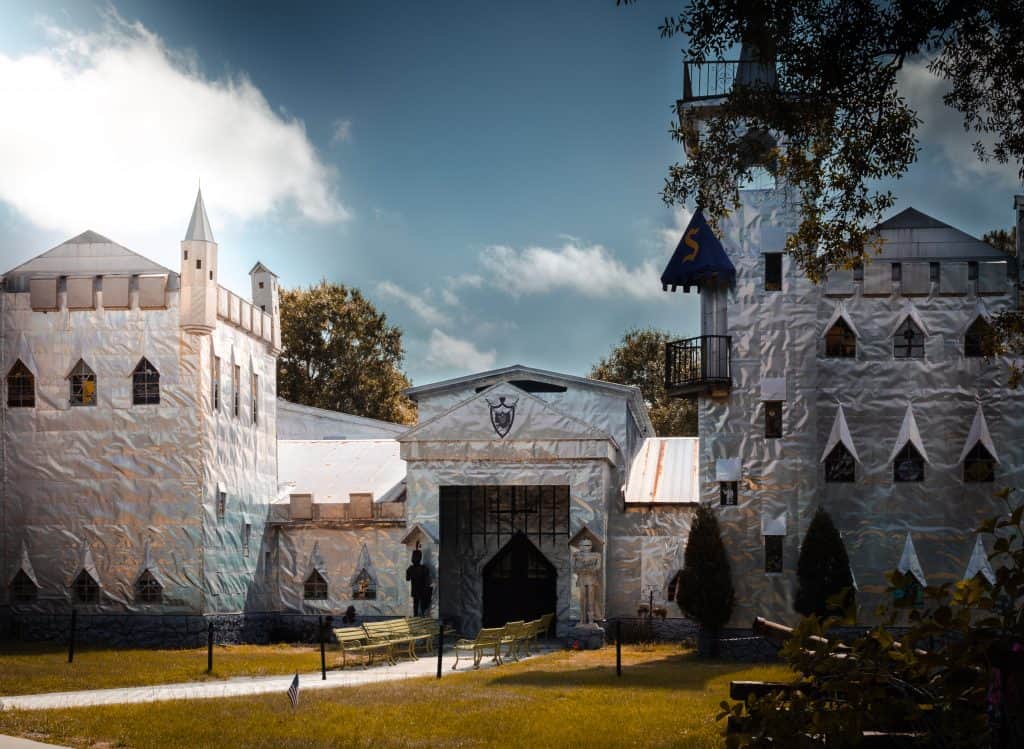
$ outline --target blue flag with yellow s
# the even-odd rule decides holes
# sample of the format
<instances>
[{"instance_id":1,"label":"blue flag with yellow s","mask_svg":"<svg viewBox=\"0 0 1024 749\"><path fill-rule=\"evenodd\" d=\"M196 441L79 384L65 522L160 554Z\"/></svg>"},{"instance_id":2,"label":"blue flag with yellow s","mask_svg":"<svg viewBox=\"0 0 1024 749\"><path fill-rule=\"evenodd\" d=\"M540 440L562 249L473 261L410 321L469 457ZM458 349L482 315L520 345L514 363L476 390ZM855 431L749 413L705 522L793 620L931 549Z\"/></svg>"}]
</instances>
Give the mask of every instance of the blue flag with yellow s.
<instances>
[{"instance_id":1,"label":"blue flag with yellow s","mask_svg":"<svg viewBox=\"0 0 1024 749\"><path fill-rule=\"evenodd\" d=\"M692 285L700 288L701 284L716 279L730 283L735 281L736 271L721 243L714 234L703 215L702 209L698 208L688 225L681 239L661 276L662 289L674 291L681 285L687 293Z\"/></svg>"}]
</instances>

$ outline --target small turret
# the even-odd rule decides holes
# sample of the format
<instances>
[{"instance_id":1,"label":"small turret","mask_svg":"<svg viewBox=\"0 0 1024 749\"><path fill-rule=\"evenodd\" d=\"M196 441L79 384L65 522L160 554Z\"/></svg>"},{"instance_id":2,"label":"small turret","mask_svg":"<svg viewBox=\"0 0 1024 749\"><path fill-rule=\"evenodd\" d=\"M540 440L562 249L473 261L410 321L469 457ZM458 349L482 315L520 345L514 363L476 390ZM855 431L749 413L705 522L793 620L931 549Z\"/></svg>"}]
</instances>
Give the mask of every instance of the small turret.
<instances>
[{"instance_id":1,"label":"small turret","mask_svg":"<svg viewBox=\"0 0 1024 749\"><path fill-rule=\"evenodd\" d=\"M184 239L181 243L182 258L181 265L180 325L185 331L196 334L209 334L215 329L217 310L217 265L218 247L215 243L200 189L197 196L191 219Z\"/></svg>"},{"instance_id":2,"label":"small turret","mask_svg":"<svg viewBox=\"0 0 1024 749\"><path fill-rule=\"evenodd\" d=\"M279 294L279 286L278 277L261 263L257 262L249 272L252 285L252 303L272 318L272 352L275 356L280 353L281 348Z\"/></svg>"}]
</instances>

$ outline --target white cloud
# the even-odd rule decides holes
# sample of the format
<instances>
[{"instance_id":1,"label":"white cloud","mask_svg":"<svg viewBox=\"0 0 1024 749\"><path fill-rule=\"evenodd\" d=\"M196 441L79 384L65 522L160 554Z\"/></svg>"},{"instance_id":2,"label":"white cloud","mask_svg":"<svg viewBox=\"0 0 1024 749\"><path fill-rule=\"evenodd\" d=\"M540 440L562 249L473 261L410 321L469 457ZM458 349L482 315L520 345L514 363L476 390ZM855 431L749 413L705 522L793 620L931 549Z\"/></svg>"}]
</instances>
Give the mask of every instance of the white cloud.
<instances>
[{"instance_id":1,"label":"white cloud","mask_svg":"<svg viewBox=\"0 0 1024 749\"><path fill-rule=\"evenodd\" d=\"M548 293L560 289L568 289L592 298L613 298L625 296L646 300L660 298L660 272L650 259L633 268L628 268L601 245L582 246L578 241L568 241L559 248L530 247L520 250L500 245L487 247L481 255L480 262L489 272L488 281L491 285L514 296Z\"/></svg>"},{"instance_id":2,"label":"white cloud","mask_svg":"<svg viewBox=\"0 0 1024 749\"><path fill-rule=\"evenodd\" d=\"M103 31L92 34L50 28L54 43L50 48L15 57L0 55L0 98L4 103L0 126L0 197L40 228L72 234L88 228L111 232L115 237L182 235L198 179L202 180L210 214L245 221L289 204L304 218L318 222L345 220L350 214L334 194L334 171L321 160L307 135L302 121L274 111L259 89L244 74L211 79L201 73L195 58L167 48L163 40L140 24L128 24L111 14Z\"/></svg>"},{"instance_id":3,"label":"white cloud","mask_svg":"<svg viewBox=\"0 0 1024 749\"><path fill-rule=\"evenodd\" d=\"M693 212L684 206L676 206L673 212L674 222L673 227L660 230L660 245L666 262L671 257L688 225L693 216Z\"/></svg>"},{"instance_id":4,"label":"white cloud","mask_svg":"<svg viewBox=\"0 0 1024 749\"><path fill-rule=\"evenodd\" d=\"M333 127L333 131L331 139L332 143L347 143L352 141L352 120L340 119L334 122Z\"/></svg>"},{"instance_id":5,"label":"white cloud","mask_svg":"<svg viewBox=\"0 0 1024 749\"><path fill-rule=\"evenodd\" d=\"M391 281L385 281L377 284L377 290L380 295L402 303L421 319L425 323L430 326L446 326L449 322L448 317L428 301L425 297L406 290Z\"/></svg>"},{"instance_id":6,"label":"white cloud","mask_svg":"<svg viewBox=\"0 0 1024 749\"><path fill-rule=\"evenodd\" d=\"M435 328L431 333L428 345L426 360L428 364L436 369L466 371L470 372L490 369L494 366L496 358L496 350L481 351L471 342L448 335Z\"/></svg>"},{"instance_id":7,"label":"white cloud","mask_svg":"<svg viewBox=\"0 0 1024 749\"><path fill-rule=\"evenodd\" d=\"M899 75L899 90L907 99L910 106L916 110L922 122L917 135L926 153L935 147L949 164L952 175L961 183L968 186L975 185L978 177L995 179L1010 189L1016 189L1019 185L1017 168L1013 163L1001 164L993 160L982 162L976 157L972 146L977 140L990 147L996 140L991 136L966 131L963 126L963 115L943 103L942 96L949 91L950 85L927 70L927 61L912 61L905 64Z\"/></svg>"}]
</instances>

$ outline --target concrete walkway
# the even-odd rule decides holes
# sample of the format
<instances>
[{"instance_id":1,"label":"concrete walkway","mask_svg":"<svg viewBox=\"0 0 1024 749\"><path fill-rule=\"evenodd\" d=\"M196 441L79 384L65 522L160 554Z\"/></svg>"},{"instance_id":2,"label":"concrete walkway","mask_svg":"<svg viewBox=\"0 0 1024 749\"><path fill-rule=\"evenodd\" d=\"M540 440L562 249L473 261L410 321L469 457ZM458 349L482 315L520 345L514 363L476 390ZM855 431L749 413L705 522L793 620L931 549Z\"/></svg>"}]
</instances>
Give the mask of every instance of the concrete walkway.
<instances>
[{"instance_id":1,"label":"concrete walkway","mask_svg":"<svg viewBox=\"0 0 1024 749\"><path fill-rule=\"evenodd\" d=\"M126 704L183 699L210 699L280 692L283 699L293 679L293 675L262 677L237 677L225 680L198 682L0 697L0 710L38 710L118 704ZM415 661L402 661L393 666L375 665L367 669L353 667L346 670L328 670L326 680L322 680L320 671L300 674L300 701L302 690L334 688L436 675L437 655L422 657ZM472 659L460 658L458 671L451 671L455 660L454 654L446 653L443 658L443 679L472 669ZM488 657L481 663L481 669L497 667Z\"/></svg>"},{"instance_id":2,"label":"concrete walkway","mask_svg":"<svg viewBox=\"0 0 1024 749\"><path fill-rule=\"evenodd\" d=\"M27 739L8 736L0 735L0 749L64 749L57 745L41 743Z\"/></svg>"}]
</instances>

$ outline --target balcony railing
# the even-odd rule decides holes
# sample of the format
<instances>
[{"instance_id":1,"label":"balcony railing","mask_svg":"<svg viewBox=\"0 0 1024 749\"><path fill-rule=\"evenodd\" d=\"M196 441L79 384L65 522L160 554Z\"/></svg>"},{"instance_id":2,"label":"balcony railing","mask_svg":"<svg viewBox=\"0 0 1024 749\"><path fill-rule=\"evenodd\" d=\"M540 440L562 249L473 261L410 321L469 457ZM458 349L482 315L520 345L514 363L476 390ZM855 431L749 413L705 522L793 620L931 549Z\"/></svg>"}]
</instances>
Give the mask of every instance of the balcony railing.
<instances>
[{"instance_id":1,"label":"balcony railing","mask_svg":"<svg viewBox=\"0 0 1024 749\"><path fill-rule=\"evenodd\" d=\"M683 102L689 102L720 98L728 95L731 90L736 77L739 61L709 61L705 62L685 61L684 65Z\"/></svg>"},{"instance_id":2,"label":"balcony railing","mask_svg":"<svg viewBox=\"0 0 1024 749\"><path fill-rule=\"evenodd\" d=\"M708 335L666 343L665 385L669 395L687 395L710 390L713 394L727 391L731 386L731 336Z\"/></svg>"}]
</instances>

